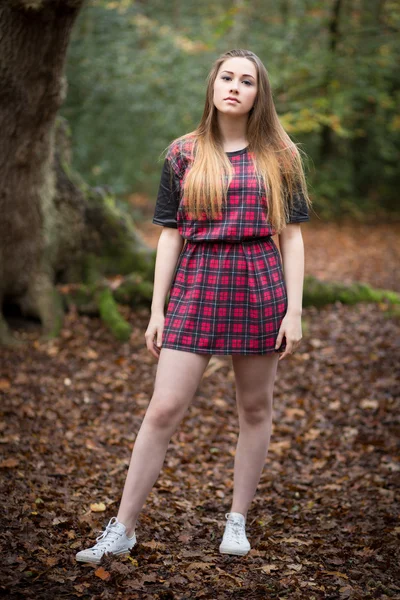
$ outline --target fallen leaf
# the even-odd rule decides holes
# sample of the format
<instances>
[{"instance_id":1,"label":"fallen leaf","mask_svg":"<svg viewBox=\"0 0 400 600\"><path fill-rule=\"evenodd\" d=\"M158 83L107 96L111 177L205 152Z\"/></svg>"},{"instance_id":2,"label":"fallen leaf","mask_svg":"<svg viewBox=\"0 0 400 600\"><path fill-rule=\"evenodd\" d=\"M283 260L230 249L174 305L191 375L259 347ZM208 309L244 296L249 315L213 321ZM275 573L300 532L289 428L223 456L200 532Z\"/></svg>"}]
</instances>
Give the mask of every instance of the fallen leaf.
<instances>
[{"instance_id":1,"label":"fallen leaf","mask_svg":"<svg viewBox=\"0 0 400 600\"><path fill-rule=\"evenodd\" d=\"M107 571L101 566L95 571L95 575L101 579L103 580L107 580L110 579L111 576L109 572Z\"/></svg>"},{"instance_id":2,"label":"fallen leaf","mask_svg":"<svg viewBox=\"0 0 400 600\"><path fill-rule=\"evenodd\" d=\"M269 565L264 565L260 568L264 573L269 574L271 573L271 571L279 569L279 568L277 565L273 564L267 564Z\"/></svg>"},{"instance_id":3,"label":"fallen leaf","mask_svg":"<svg viewBox=\"0 0 400 600\"><path fill-rule=\"evenodd\" d=\"M274 453L280 455L286 450L290 449L291 445L291 441L289 440L283 440L279 442L271 442L269 447L269 451Z\"/></svg>"},{"instance_id":4,"label":"fallen leaf","mask_svg":"<svg viewBox=\"0 0 400 600\"><path fill-rule=\"evenodd\" d=\"M341 578L348 579L348 576L345 574L341 572L337 571L330 571L322 570L322 572L323 572L330 575L334 575Z\"/></svg>"},{"instance_id":5,"label":"fallen leaf","mask_svg":"<svg viewBox=\"0 0 400 600\"><path fill-rule=\"evenodd\" d=\"M217 371L222 367L225 366L225 362L221 361L221 360L214 357L212 357L209 362L206 370L203 376L205 378L207 378Z\"/></svg>"},{"instance_id":6,"label":"fallen leaf","mask_svg":"<svg viewBox=\"0 0 400 600\"><path fill-rule=\"evenodd\" d=\"M52 521L52 524L55 525L61 524L66 522L68 521L68 517L66 516L63 516L59 517L54 517Z\"/></svg>"},{"instance_id":7,"label":"fallen leaf","mask_svg":"<svg viewBox=\"0 0 400 600\"><path fill-rule=\"evenodd\" d=\"M300 571L302 569L302 565L297 563L289 563L291 564L287 564L287 566L288 568L296 571Z\"/></svg>"},{"instance_id":8,"label":"fallen leaf","mask_svg":"<svg viewBox=\"0 0 400 600\"><path fill-rule=\"evenodd\" d=\"M103 512L107 509L106 508L105 504L101 502L102 503L94 503L90 505L90 510L93 512Z\"/></svg>"},{"instance_id":9,"label":"fallen leaf","mask_svg":"<svg viewBox=\"0 0 400 600\"><path fill-rule=\"evenodd\" d=\"M285 411L285 413L287 417L293 419L291 418L301 417L305 416L305 412L303 409L295 408L287 408Z\"/></svg>"},{"instance_id":10,"label":"fallen leaf","mask_svg":"<svg viewBox=\"0 0 400 600\"><path fill-rule=\"evenodd\" d=\"M392 531L388 532L390 533L395 534L398 534L396 533L400 534L400 526L395 527Z\"/></svg>"},{"instance_id":11,"label":"fallen leaf","mask_svg":"<svg viewBox=\"0 0 400 600\"><path fill-rule=\"evenodd\" d=\"M165 550L166 547L164 543L159 541L153 540L149 541L151 542L141 542L141 545L147 548L149 548L153 550Z\"/></svg>"},{"instance_id":12,"label":"fallen leaf","mask_svg":"<svg viewBox=\"0 0 400 600\"><path fill-rule=\"evenodd\" d=\"M283 538L279 541L282 543L286 543L290 544L293 543L297 543L301 545L305 545L307 546L312 544L314 542L311 540L304 540L293 537L288 537L290 538Z\"/></svg>"},{"instance_id":13,"label":"fallen leaf","mask_svg":"<svg viewBox=\"0 0 400 600\"><path fill-rule=\"evenodd\" d=\"M304 440L308 441L312 441L318 438L321 433L321 430L315 428L311 428L303 435Z\"/></svg>"},{"instance_id":14,"label":"fallen leaf","mask_svg":"<svg viewBox=\"0 0 400 600\"><path fill-rule=\"evenodd\" d=\"M4 460L0 463L0 468L11 468L16 467L19 463L19 459L13 458L9 458Z\"/></svg>"},{"instance_id":15,"label":"fallen leaf","mask_svg":"<svg viewBox=\"0 0 400 600\"><path fill-rule=\"evenodd\" d=\"M379 406L379 404L377 400L369 399L363 399L360 403L361 408L366 409L377 409Z\"/></svg>"},{"instance_id":16,"label":"fallen leaf","mask_svg":"<svg viewBox=\"0 0 400 600\"><path fill-rule=\"evenodd\" d=\"M211 565L210 563L202 562L192 562L187 568L187 570L201 569L201 570L205 569L209 569Z\"/></svg>"},{"instance_id":17,"label":"fallen leaf","mask_svg":"<svg viewBox=\"0 0 400 600\"><path fill-rule=\"evenodd\" d=\"M43 561L47 566L51 567L57 564L60 559L60 557L58 556L53 556L49 557L46 557L44 561Z\"/></svg>"},{"instance_id":18,"label":"fallen leaf","mask_svg":"<svg viewBox=\"0 0 400 600\"><path fill-rule=\"evenodd\" d=\"M11 385L10 381L9 380L4 378L0 378L0 390L5 391L10 389Z\"/></svg>"},{"instance_id":19,"label":"fallen leaf","mask_svg":"<svg viewBox=\"0 0 400 600\"><path fill-rule=\"evenodd\" d=\"M234 580L238 585L242 585L243 581L241 578L234 576L228 573L219 567L216 567L216 569L220 574L220 576L225 576L230 578Z\"/></svg>"},{"instance_id":20,"label":"fallen leaf","mask_svg":"<svg viewBox=\"0 0 400 600\"><path fill-rule=\"evenodd\" d=\"M341 596L341 598L348 598L352 596L354 592L353 588L349 586L344 586L340 588L339 589Z\"/></svg>"}]
</instances>

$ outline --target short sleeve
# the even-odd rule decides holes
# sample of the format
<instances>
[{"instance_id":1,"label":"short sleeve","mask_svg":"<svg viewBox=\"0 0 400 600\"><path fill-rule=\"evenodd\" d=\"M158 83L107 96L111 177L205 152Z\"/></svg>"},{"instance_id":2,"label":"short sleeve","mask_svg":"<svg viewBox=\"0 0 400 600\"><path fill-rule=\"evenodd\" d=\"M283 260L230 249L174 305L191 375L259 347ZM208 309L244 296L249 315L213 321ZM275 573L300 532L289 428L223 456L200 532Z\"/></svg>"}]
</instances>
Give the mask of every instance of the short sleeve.
<instances>
[{"instance_id":1,"label":"short sleeve","mask_svg":"<svg viewBox=\"0 0 400 600\"><path fill-rule=\"evenodd\" d=\"M168 158L165 158L162 170L160 183L156 203L154 214L152 222L157 225L174 228L177 228L177 213L180 201L180 180L171 163Z\"/></svg>"},{"instance_id":2,"label":"short sleeve","mask_svg":"<svg viewBox=\"0 0 400 600\"><path fill-rule=\"evenodd\" d=\"M286 222L287 224L294 223L299 223L309 221L310 219L308 208L306 201L302 192L299 190L295 191L289 204L289 218Z\"/></svg>"}]
</instances>

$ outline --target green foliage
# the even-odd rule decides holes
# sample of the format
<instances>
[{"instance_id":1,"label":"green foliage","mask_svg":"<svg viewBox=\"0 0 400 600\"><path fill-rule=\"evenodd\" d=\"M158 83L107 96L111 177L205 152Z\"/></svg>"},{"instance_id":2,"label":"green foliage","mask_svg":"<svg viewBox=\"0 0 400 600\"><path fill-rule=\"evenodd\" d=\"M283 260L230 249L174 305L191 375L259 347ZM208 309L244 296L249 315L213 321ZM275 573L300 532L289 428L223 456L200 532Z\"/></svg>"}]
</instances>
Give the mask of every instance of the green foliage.
<instances>
[{"instance_id":1,"label":"green foliage","mask_svg":"<svg viewBox=\"0 0 400 600\"><path fill-rule=\"evenodd\" d=\"M195 127L203 112L207 74L214 58L234 46L252 49L265 64L271 78L277 110L287 131L309 156L307 167L311 196L319 218L333 218L345 213L361 218L366 214L373 218L398 210L397 193L400 182L400 118L396 110L400 103L399 37L400 11L397 3L361 0L357 4L341 2L339 15L334 16L334 3L311 0L292 3L255 0L235 2L160 2L136 3L131 0L116 2L91 0L83 10L75 28L67 68L69 91L62 113L71 121L74 143L74 166L92 184L107 183L118 194L137 191L155 196L160 178L162 152L171 140Z\"/></svg>"},{"instance_id":2,"label":"green foliage","mask_svg":"<svg viewBox=\"0 0 400 600\"><path fill-rule=\"evenodd\" d=\"M105 276L115 274L126 275L136 271L149 278L153 277L156 252L149 249L137 234L137 229L127 205L110 194L107 189L99 188L91 188L86 191L87 212L96 226L99 246L95 256L91 255L90 269Z\"/></svg>"},{"instance_id":3,"label":"green foliage","mask_svg":"<svg viewBox=\"0 0 400 600\"><path fill-rule=\"evenodd\" d=\"M128 322L124 320L118 311L118 306L114 299L110 289L104 289L99 293L98 300L99 313L103 321L119 341L128 341L132 332L132 329Z\"/></svg>"},{"instance_id":4,"label":"green foliage","mask_svg":"<svg viewBox=\"0 0 400 600\"><path fill-rule=\"evenodd\" d=\"M114 291L113 296L119 304L128 304L132 306L140 304L150 304L153 296L153 284L151 281L147 281L143 276L137 273L131 273L125 277L123 283Z\"/></svg>"},{"instance_id":5,"label":"green foliage","mask_svg":"<svg viewBox=\"0 0 400 600\"><path fill-rule=\"evenodd\" d=\"M339 301L345 304L355 304L359 302L371 302L375 303L384 302L388 302L394 305L400 305L400 295L390 290L375 289L366 284L356 282L350 285L347 285L340 282L324 282L319 280L312 276L306 276L304 281L303 302L303 307L310 306L321 307Z\"/></svg>"}]
</instances>

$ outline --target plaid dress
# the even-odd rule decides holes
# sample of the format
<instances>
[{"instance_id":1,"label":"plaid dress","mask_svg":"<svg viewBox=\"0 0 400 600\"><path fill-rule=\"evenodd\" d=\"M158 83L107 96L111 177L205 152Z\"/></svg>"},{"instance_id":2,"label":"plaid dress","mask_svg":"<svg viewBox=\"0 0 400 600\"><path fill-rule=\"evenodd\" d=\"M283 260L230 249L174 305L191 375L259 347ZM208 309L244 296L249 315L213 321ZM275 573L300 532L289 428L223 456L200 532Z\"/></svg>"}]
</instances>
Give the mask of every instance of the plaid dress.
<instances>
[{"instance_id":1,"label":"plaid dress","mask_svg":"<svg viewBox=\"0 0 400 600\"><path fill-rule=\"evenodd\" d=\"M276 234L266 217L267 200L256 178L249 148L226 153L234 168L234 176L228 190L227 203L219 217L213 220L207 218L205 212L200 220L191 219L182 203L184 175L190 164L191 141L181 140L170 144L164 163L154 215L153 224L177 228L186 242L178 259L171 285L164 325L162 347L203 354L264 354L283 351L286 346L285 337L279 349L274 349L281 322L287 310L287 296L280 253L271 236ZM293 206L288 223L308 221L309 215L304 199L299 195Z\"/></svg>"}]
</instances>

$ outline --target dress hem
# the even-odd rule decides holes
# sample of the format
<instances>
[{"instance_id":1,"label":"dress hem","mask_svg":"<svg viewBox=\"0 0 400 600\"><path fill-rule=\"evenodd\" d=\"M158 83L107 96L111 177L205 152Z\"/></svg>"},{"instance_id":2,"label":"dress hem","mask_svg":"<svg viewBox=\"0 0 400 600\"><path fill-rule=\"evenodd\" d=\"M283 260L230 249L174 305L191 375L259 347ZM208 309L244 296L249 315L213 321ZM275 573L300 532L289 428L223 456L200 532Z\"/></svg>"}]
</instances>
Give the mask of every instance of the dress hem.
<instances>
[{"instance_id":1,"label":"dress hem","mask_svg":"<svg viewBox=\"0 0 400 600\"><path fill-rule=\"evenodd\" d=\"M207 355L264 355L273 353L280 354L284 351L282 350L277 350L274 348L270 350L262 351L249 351L231 350L229 351L216 349L211 351L202 350L198 349L192 349L187 347L183 347L169 344L162 344L161 349L163 348L177 350L191 353Z\"/></svg>"}]
</instances>

